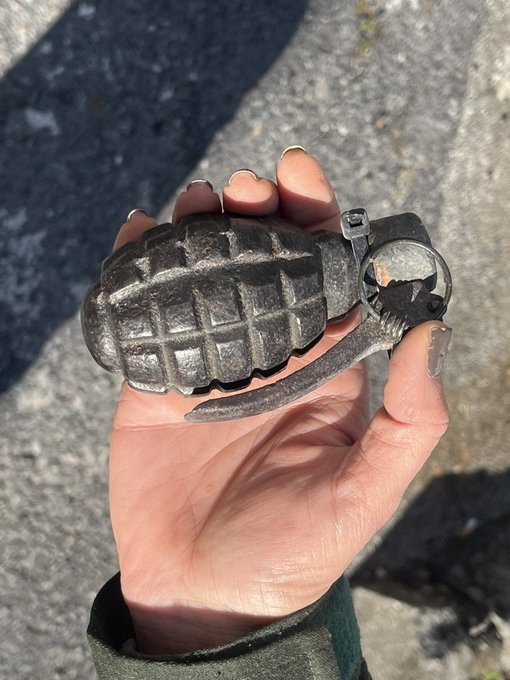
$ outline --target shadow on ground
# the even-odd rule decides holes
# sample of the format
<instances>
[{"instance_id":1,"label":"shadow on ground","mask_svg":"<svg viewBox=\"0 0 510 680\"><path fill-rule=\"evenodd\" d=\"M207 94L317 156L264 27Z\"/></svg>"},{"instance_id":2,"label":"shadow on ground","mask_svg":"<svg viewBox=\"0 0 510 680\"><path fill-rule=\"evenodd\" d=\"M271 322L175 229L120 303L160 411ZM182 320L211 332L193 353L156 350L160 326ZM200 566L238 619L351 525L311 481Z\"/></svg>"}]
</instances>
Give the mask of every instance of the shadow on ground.
<instances>
[{"instance_id":1,"label":"shadow on ground","mask_svg":"<svg viewBox=\"0 0 510 680\"><path fill-rule=\"evenodd\" d=\"M353 586L361 586L416 606L435 607L452 607L457 613L461 627L466 633L479 627L486 634L493 614L505 620L510 619L510 498L508 492L510 485L510 469L500 474L490 474L484 471L460 474L450 474L434 479L412 503L402 518L385 537L381 545L359 566L351 577ZM431 631L429 646L440 640L454 648L459 642L458 627L457 635L445 630Z\"/></svg>"},{"instance_id":2,"label":"shadow on ground","mask_svg":"<svg viewBox=\"0 0 510 680\"><path fill-rule=\"evenodd\" d=\"M307 0L245 0L241 2L194 0L188 2L161 0L120 0L95 5L74 4L29 53L0 82L0 127L4 132L0 146L0 218L3 245L0 254L0 389L5 389L18 379L56 327L76 311L86 286L98 275L100 261L108 254L116 231L129 209L138 206L157 213L203 155L214 134L233 116L243 97L271 65L299 25Z\"/></svg>"}]
</instances>

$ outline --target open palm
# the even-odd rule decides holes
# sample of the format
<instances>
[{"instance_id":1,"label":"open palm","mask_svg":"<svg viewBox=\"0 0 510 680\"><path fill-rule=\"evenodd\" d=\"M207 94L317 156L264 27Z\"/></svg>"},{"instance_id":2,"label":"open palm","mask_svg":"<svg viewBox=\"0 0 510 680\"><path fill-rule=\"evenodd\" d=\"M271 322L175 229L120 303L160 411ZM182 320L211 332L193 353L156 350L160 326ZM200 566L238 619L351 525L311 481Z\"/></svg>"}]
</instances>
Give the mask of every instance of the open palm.
<instances>
[{"instance_id":1,"label":"open palm","mask_svg":"<svg viewBox=\"0 0 510 680\"><path fill-rule=\"evenodd\" d=\"M148 653L174 653L228 642L265 623L309 605L325 593L371 536L393 513L405 489L446 429L447 414L439 381L427 373L427 355L433 322L411 330L392 357L384 405L369 423L365 366L361 363L300 400L274 412L230 422L192 425L182 419L202 398L185 398L175 393L163 396L137 392L124 383L112 433L110 463L110 502L112 523L119 553L122 591L133 618L139 648ZM339 206L317 160L299 149L291 149L278 164L276 184L246 171L235 173L223 193L223 209L240 214L265 215L277 212L303 228L339 229ZM208 184L199 181L178 197L173 222L188 214L221 211L221 201ZM359 321L357 313L329 329L318 345L303 357L290 359L287 373L319 356ZM119 232L115 247L137 238L156 222L142 213L135 213Z\"/></svg>"}]
</instances>

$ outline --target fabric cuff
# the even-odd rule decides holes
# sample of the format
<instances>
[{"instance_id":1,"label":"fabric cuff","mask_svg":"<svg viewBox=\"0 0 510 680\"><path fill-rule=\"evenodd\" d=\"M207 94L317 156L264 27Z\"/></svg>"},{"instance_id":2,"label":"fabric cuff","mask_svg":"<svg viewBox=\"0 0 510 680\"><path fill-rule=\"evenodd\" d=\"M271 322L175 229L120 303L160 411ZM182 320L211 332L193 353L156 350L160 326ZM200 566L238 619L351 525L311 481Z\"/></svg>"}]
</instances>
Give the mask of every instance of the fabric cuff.
<instances>
[{"instance_id":1,"label":"fabric cuff","mask_svg":"<svg viewBox=\"0 0 510 680\"><path fill-rule=\"evenodd\" d=\"M99 592L93 604L87 634L99 680L175 680L193 680L216 678L223 680L239 680L246 678L261 680L289 677L293 680L324 679L356 680L368 677L361 655L359 633L347 579L342 577L317 601L309 606L225 645L176 655L150 656L137 652L133 625L129 610L123 599L119 572Z\"/></svg>"}]
</instances>

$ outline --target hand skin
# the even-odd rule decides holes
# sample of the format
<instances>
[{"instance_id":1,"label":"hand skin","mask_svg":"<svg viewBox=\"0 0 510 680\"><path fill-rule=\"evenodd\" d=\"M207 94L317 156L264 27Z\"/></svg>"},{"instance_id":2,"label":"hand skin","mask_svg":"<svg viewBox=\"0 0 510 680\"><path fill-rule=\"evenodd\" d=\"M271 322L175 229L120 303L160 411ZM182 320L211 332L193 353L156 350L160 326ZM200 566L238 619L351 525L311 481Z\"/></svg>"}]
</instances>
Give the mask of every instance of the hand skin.
<instances>
[{"instance_id":1,"label":"hand skin","mask_svg":"<svg viewBox=\"0 0 510 680\"><path fill-rule=\"evenodd\" d=\"M182 417L204 398L186 398L174 393L153 396L123 385L113 427L110 460L110 511L119 557L122 592L132 616L139 650L149 654L174 654L223 644L312 603L324 594L373 535L394 513L404 492L446 430L448 417L440 380L427 374L427 359L431 330L443 324L431 321L410 331L393 354L382 406L369 423L366 368L362 362L309 395L277 411L232 422L188 425ZM298 148L286 152L277 167L276 184L247 172L236 172L223 192L224 209L242 214L265 215L276 212L307 229L339 229L339 206L317 160ZM173 222L193 213L222 211L221 200L206 183L195 183L177 198ZM291 358L286 373L319 356L358 322L357 314L328 329L319 344L303 358ZM135 213L120 231L114 247L136 239L156 222L142 213Z\"/></svg>"}]
</instances>

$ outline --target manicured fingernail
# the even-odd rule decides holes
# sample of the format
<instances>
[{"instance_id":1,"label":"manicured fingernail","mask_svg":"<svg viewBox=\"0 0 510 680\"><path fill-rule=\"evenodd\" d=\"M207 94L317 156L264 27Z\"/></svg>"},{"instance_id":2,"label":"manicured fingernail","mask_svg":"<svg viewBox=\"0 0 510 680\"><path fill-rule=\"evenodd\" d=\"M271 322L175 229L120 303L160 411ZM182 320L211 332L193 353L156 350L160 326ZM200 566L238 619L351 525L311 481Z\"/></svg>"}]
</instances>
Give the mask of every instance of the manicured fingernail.
<instances>
[{"instance_id":1,"label":"manicured fingernail","mask_svg":"<svg viewBox=\"0 0 510 680\"><path fill-rule=\"evenodd\" d=\"M246 177L247 176L251 177L256 180L260 179L258 175L252 170L247 168L243 168L236 171L231 175L228 181L228 183L230 186L235 179L242 176Z\"/></svg>"},{"instance_id":2,"label":"manicured fingernail","mask_svg":"<svg viewBox=\"0 0 510 680\"><path fill-rule=\"evenodd\" d=\"M431 377L438 377L441 371L445 358L447 354L452 334L452 329L446 326L440 326L432 329L430 336L430 342L428 354L428 372Z\"/></svg>"},{"instance_id":3,"label":"manicured fingernail","mask_svg":"<svg viewBox=\"0 0 510 680\"><path fill-rule=\"evenodd\" d=\"M281 155L280 160L283 159L284 155L288 152L292 150L300 150L304 152L304 153L308 153L307 152L302 146L298 145L293 145L289 146L283 151Z\"/></svg>"},{"instance_id":4,"label":"manicured fingernail","mask_svg":"<svg viewBox=\"0 0 510 680\"><path fill-rule=\"evenodd\" d=\"M196 179L194 180L193 180L187 185L186 190L188 191L196 187L206 187L213 191L213 186L208 180L204 179Z\"/></svg>"},{"instance_id":5,"label":"manicured fingernail","mask_svg":"<svg viewBox=\"0 0 510 680\"><path fill-rule=\"evenodd\" d=\"M144 215L148 216L148 212L142 209L132 209L127 216L126 221L126 222L130 221L130 220L134 215L139 213Z\"/></svg>"}]
</instances>

